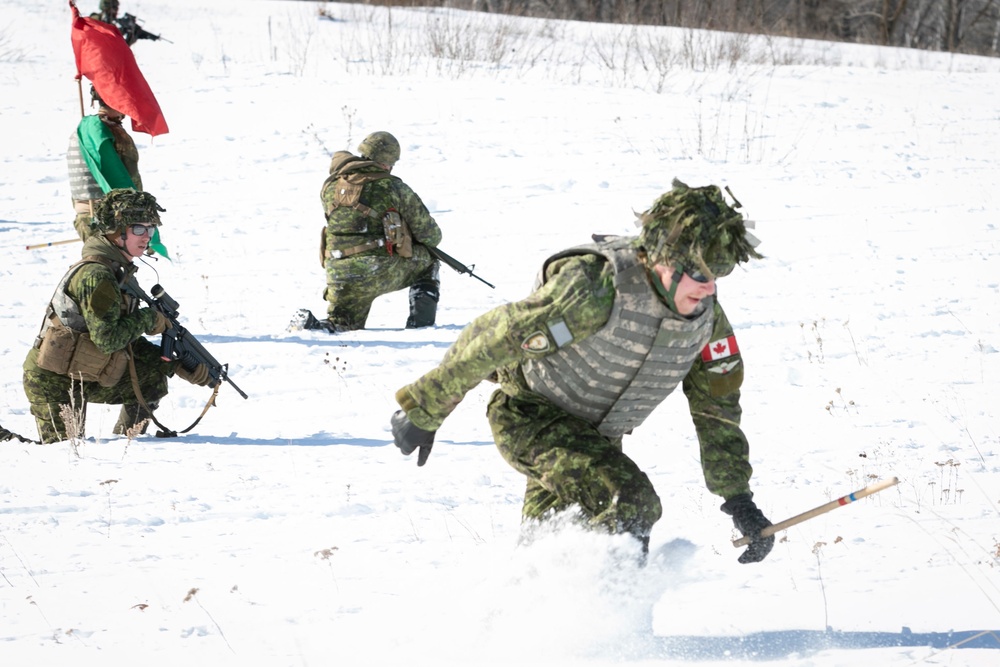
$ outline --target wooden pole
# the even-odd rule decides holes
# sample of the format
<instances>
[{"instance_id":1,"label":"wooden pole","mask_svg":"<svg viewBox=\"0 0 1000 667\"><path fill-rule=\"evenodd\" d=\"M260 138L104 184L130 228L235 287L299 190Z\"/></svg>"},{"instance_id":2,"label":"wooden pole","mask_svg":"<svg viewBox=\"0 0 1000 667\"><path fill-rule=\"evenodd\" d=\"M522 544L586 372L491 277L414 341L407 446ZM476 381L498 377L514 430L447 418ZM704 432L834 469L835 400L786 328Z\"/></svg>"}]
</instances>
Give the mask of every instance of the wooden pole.
<instances>
[{"instance_id":1,"label":"wooden pole","mask_svg":"<svg viewBox=\"0 0 1000 667\"><path fill-rule=\"evenodd\" d=\"M773 525L766 527L759 532L762 537L767 537L775 534L780 531L837 508L896 485L899 480L894 476L893 478L872 484L862 489ZM750 537L742 537L733 541L734 547L741 547L750 543Z\"/></svg>"},{"instance_id":2,"label":"wooden pole","mask_svg":"<svg viewBox=\"0 0 1000 667\"><path fill-rule=\"evenodd\" d=\"M85 111L83 98L82 87L82 79L77 76L76 80L78 84L78 94L80 110L82 119L85 115Z\"/></svg>"},{"instance_id":3,"label":"wooden pole","mask_svg":"<svg viewBox=\"0 0 1000 667\"><path fill-rule=\"evenodd\" d=\"M25 246L26 250L29 250L59 245L77 242L81 242L79 238L75 238L73 239L69 239L51 242L49 242Z\"/></svg>"}]
</instances>

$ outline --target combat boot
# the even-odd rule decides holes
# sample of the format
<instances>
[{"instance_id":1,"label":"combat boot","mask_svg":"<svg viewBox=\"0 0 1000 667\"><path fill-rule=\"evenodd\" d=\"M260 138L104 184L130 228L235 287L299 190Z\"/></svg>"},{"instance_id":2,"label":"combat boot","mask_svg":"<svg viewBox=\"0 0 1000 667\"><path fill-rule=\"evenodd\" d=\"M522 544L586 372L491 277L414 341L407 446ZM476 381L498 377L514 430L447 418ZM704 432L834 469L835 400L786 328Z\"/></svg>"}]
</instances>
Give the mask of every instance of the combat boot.
<instances>
[{"instance_id":1,"label":"combat boot","mask_svg":"<svg viewBox=\"0 0 1000 667\"><path fill-rule=\"evenodd\" d=\"M147 429L148 424L152 417L152 413L139 404L123 404L120 413L118 420L113 429L113 433L117 435L128 435L129 431L141 424L141 428L137 432L133 431L132 435L138 435L145 434ZM152 402L148 404L151 410L155 411L158 406L158 402Z\"/></svg>"},{"instance_id":2,"label":"combat boot","mask_svg":"<svg viewBox=\"0 0 1000 667\"><path fill-rule=\"evenodd\" d=\"M435 325L436 311L439 299L439 281L430 279L418 281L410 287L409 296L410 314L406 323L406 329L427 327Z\"/></svg>"},{"instance_id":3,"label":"combat boot","mask_svg":"<svg viewBox=\"0 0 1000 667\"><path fill-rule=\"evenodd\" d=\"M287 330L291 332L301 330L322 330L332 334L352 330L350 327L333 322L329 319L318 319L309 309L300 309L293 318L289 325Z\"/></svg>"}]
</instances>

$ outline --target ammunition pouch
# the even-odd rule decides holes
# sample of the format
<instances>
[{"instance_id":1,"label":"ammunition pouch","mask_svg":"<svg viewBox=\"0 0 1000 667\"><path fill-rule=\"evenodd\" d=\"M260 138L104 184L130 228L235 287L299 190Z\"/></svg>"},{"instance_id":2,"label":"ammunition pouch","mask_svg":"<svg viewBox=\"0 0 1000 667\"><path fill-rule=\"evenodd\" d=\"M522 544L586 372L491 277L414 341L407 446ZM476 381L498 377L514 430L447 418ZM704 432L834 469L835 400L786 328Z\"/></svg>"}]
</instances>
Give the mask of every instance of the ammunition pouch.
<instances>
[{"instance_id":1,"label":"ammunition pouch","mask_svg":"<svg viewBox=\"0 0 1000 667\"><path fill-rule=\"evenodd\" d=\"M75 331L65 326L53 317L38 344L39 351L36 361L38 368L83 381L95 381L103 387L114 387L123 376L128 364L128 353L124 348L109 355L99 350L92 341L88 333Z\"/></svg>"},{"instance_id":2,"label":"ammunition pouch","mask_svg":"<svg viewBox=\"0 0 1000 667\"><path fill-rule=\"evenodd\" d=\"M388 251L390 255L394 253L404 258L411 258L413 254L412 241L412 235L407 224L395 209L390 209L383 217L383 223L386 245Z\"/></svg>"}]
</instances>

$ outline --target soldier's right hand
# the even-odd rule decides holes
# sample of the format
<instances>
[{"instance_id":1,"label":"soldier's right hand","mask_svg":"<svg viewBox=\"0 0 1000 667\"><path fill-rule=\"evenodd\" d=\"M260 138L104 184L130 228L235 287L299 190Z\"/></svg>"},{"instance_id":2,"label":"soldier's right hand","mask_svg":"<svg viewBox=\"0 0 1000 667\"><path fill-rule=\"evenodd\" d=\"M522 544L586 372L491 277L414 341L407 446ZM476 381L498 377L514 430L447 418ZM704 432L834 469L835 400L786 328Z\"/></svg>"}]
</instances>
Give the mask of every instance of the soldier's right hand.
<instances>
[{"instance_id":1,"label":"soldier's right hand","mask_svg":"<svg viewBox=\"0 0 1000 667\"><path fill-rule=\"evenodd\" d=\"M403 410L397 410L391 417L391 428L396 445L404 455L408 455L419 449L417 461L417 466L424 466L431 452L436 432L423 430L412 423Z\"/></svg>"}]
</instances>

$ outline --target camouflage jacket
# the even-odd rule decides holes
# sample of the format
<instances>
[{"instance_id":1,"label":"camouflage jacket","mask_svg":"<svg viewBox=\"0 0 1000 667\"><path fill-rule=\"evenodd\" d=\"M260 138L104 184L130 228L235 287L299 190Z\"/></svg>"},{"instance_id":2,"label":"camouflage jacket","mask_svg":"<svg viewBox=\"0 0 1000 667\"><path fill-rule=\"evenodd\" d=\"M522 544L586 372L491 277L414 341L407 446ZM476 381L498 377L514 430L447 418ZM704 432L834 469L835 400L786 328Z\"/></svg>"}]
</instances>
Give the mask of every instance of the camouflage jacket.
<instances>
[{"instance_id":1,"label":"camouflage jacket","mask_svg":"<svg viewBox=\"0 0 1000 667\"><path fill-rule=\"evenodd\" d=\"M85 242L81 255L85 259L93 258L97 260L84 263L72 270L64 291L69 303L63 306L59 305L63 300L59 294L55 295L50 305L66 326L79 328L69 321L81 316L83 327L89 334L96 347L108 355L122 349L140 337L156 323L156 313L150 308L137 309L135 300L123 292L121 285L133 278L136 268L125 254L102 235L95 235Z\"/></svg>"},{"instance_id":2,"label":"camouflage jacket","mask_svg":"<svg viewBox=\"0 0 1000 667\"><path fill-rule=\"evenodd\" d=\"M353 155L345 150L334 154L330 169L330 176L323 185L321 195L324 212L328 212L324 246L332 251L356 246L385 237L380 217L390 209L395 209L409 226L414 242L429 246L438 246L442 237L441 230L418 195L398 177L391 175L364 183L359 202L379 214L376 220L360 211L346 206L334 207L337 177L354 173L375 173L384 171L378 164ZM387 252L382 248L376 248L368 252Z\"/></svg>"},{"instance_id":3,"label":"camouflage jacket","mask_svg":"<svg viewBox=\"0 0 1000 667\"><path fill-rule=\"evenodd\" d=\"M524 300L503 305L476 318L464 329L436 368L397 392L396 398L414 424L426 430L436 430L464 397L483 380L495 375L501 383L501 390L510 395L545 400L532 391L524 375L525 364L556 353L568 332L572 338L569 347L592 336L604 327L612 313L616 298L614 271L608 259L592 253L561 258L546 264L543 284ZM712 332L706 345L681 381L700 445L702 468L708 490L727 499L749 490L750 467L748 443L740 427L741 410L739 402L744 366L729 322L717 300L712 299ZM661 299L649 281L648 299Z\"/></svg>"}]
</instances>

